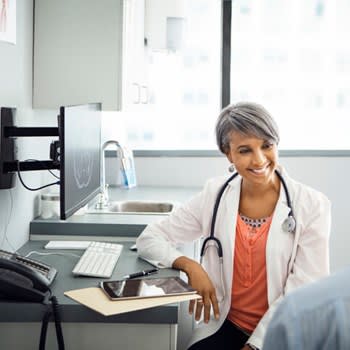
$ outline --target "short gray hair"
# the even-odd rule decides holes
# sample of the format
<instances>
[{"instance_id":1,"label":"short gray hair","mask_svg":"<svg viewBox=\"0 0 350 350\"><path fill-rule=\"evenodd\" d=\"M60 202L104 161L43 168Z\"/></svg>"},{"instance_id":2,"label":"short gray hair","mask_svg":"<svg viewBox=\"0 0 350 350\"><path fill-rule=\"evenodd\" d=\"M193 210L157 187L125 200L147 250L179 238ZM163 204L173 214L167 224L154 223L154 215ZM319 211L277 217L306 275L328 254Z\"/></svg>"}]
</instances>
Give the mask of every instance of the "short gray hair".
<instances>
[{"instance_id":1,"label":"short gray hair","mask_svg":"<svg viewBox=\"0 0 350 350\"><path fill-rule=\"evenodd\" d=\"M241 134L249 136L254 136L261 139L265 139L273 142L277 144L279 143L279 133L277 124L265 108L258 104L250 102L240 102L238 103L229 105L222 110L218 118L215 131L216 133L216 141L219 148L222 153L227 154L230 149L230 141L231 133L235 131Z\"/></svg>"}]
</instances>

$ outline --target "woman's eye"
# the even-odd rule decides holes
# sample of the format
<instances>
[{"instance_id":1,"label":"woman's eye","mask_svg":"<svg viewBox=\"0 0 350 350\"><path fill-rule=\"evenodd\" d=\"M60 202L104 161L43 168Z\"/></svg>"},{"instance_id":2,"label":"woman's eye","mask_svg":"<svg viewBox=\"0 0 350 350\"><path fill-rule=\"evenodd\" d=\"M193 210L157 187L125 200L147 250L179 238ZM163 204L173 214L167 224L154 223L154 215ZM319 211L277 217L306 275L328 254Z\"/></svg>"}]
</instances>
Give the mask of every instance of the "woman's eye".
<instances>
[{"instance_id":1,"label":"woman's eye","mask_svg":"<svg viewBox=\"0 0 350 350\"><path fill-rule=\"evenodd\" d=\"M240 154L244 154L250 152L250 150L248 149L240 149L239 152Z\"/></svg>"},{"instance_id":2,"label":"woman's eye","mask_svg":"<svg viewBox=\"0 0 350 350\"><path fill-rule=\"evenodd\" d=\"M266 143L263 145L263 149L268 149L272 147L273 145L273 143Z\"/></svg>"}]
</instances>

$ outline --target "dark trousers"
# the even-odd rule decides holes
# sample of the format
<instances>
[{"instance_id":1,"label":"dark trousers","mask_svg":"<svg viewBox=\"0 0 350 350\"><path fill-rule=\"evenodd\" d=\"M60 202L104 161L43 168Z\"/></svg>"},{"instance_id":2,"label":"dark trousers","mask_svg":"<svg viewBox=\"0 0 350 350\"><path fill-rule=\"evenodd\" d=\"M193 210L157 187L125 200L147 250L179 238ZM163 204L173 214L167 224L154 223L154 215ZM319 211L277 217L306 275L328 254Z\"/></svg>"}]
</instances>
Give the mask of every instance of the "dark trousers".
<instances>
[{"instance_id":1,"label":"dark trousers","mask_svg":"<svg viewBox=\"0 0 350 350\"><path fill-rule=\"evenodd\" d=\"M217 332L210 336L192 345L188 350L210 350L217 349L223 350L227 349L232 350L240 350L248 340L249 336L236 327L233 323L226 319L221 328Z\"/></svg>"}]
</instances>

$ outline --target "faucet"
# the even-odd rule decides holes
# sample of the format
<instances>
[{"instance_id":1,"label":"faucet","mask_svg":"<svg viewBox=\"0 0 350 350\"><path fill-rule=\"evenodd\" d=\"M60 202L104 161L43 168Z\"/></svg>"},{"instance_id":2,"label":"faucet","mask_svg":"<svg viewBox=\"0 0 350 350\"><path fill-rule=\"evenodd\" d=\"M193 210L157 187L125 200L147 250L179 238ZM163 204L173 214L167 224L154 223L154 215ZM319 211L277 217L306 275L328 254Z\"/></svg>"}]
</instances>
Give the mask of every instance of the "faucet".
<instances>
[{"instance_id":1,"label":"faucet","mask_svg":"<svg viewBox=\"0 0 350 350\"><path fill-rule=\"evenodd\" d=\"M117 140L109 140L103 143L101 150L100 171L100 192L98 201L96 205L97 210L98 209L102 209L108 207L109 203L108 188L108 184L106 184L105 177L105 149L110 145L115 145L117 149L118 156L122 159L124 158L124 153L123 149Z\"/></svg>"}]
</instances>

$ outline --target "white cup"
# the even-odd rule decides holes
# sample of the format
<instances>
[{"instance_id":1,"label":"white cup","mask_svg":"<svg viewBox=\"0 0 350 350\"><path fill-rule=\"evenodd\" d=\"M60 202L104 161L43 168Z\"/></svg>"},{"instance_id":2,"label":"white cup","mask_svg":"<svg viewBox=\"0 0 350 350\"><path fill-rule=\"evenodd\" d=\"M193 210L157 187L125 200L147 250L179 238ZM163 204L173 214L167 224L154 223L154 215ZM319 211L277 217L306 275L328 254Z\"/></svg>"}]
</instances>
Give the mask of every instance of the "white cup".
<instances>
[{"instance_id":1,"label":"white cup","mask_svg":"<svg viewBox=\"0 0 350 350\"><path fill-rule=\"evenodd\" d=\"M44 193L46 194L41 194L41 217L45 219L52 218L56 218L60 216L60 198L59 194L55 193Z\"/></svg>"}]
</instances>

